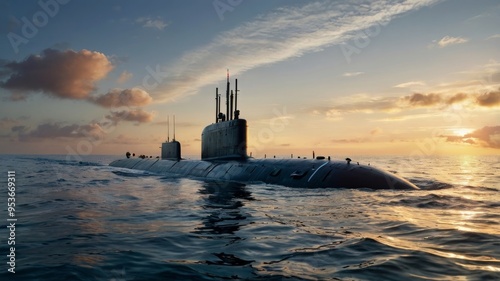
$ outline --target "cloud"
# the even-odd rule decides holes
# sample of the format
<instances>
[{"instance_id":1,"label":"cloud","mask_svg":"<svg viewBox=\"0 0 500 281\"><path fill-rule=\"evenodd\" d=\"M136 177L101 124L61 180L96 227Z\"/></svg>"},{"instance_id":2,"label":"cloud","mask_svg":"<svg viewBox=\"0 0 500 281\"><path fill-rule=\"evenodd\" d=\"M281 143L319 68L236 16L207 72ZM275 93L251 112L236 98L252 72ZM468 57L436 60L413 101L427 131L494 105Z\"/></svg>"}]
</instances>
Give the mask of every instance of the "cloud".
<instances>
[{"instance_id":1,"label":"cloud","mask_svg":"<svg viewBox=\"0 0 500 281\"><path fill-rule=\"evenodd\" d=\"M104 54L87 50L83 50L76 52L72 50L62 51L51 49L45 49L41 55L31 55L21 62L12 62L8 63L3 67L9 70L7 81L0 82L0 87L10 90L15 95L24 97L24 94L35 91L41 91L59 98L78 99L84 99L88 97L89 93L95 90L95 83L107 76L113 67L109 60Z\"/></svg>"},{"instance_id":2,"label":"cloud","mask_svg":"<svg viewBox=\"0 0 500 281\"><path fill-rule=\"evenodd\" d=\"M496 148L500 148L500 126L492 126L490 127L486 126L471 133L464 136L466 138L474 138L478 140L479 140L480 144L487 147Z\"/></svg>"},{"instance_id":3,"label":"cloud","mask_svg":"<svg viewBox=\"0 0 500 281\"><path fill-rule=\"evenodd\" d=\"M21 123L21 121L27 120L30 118L26 116L22 116L16 118L4 117L0 119L0 129L5 129L10 128Z\"/></svg>"},{"instance_id":4,"label":"cloud","mask_svg":"<svg viewBox=\"0 0 500 281\"><path fill-rule=\"evenodd\" d=\"M167 67L157 67L162 77L156 81L161 84L155 91L155 100L167 101L195 93L202 87L220 81L224 74L226 66L230 66L232 75L236 75L254 68L283 61L312 52L319 51L329 46L340 44L359 37L360 33L371 27L381 27L393 19L403 14L437 2L437 0L380 0L367 2L366 5L340 3L336 1L309 2L300 6L275 9L237 27L220 34L210 43L188 52L177 61Z\"/></svg>"},{"instance_id":5,"label":"cloud","mask_svg":"<svg viewBox=\"0 0 500 281\"><path fill-rule=\"evenodd\" d=\"M6 66L9 62L9 61L2 59L0 59L0 79L2 79L4 77L8 77L10 74L10 70L7 69Z\"/></svg>"},{"instance_id":6,"label":"cloud","mask_svg":"<svg viewBox=\"0 0 500 281\"><path fill-rule=\"evenodd\" d=\"M427 113L423 114L418 114L404 115L392 116L384 118L371 120L377 122L398 122L410 120L420 119L433 118L437 118L441 116L440 114L434 113Z\"/></svg>"},{"instance_id":7,"label":"cloud","mask_svg":"<svg viewBox=\"0 0 500 281\"><path fill-rule=\"evenodd\" d=\"M0 120L0 128L5 128L10 127L19 123L19 120L11 118L5 117L1 119Z\"/></svg>"},{"instance_id":8,"label":"cloud","mask_svg":"<svg viewBox=\"0 0 500 281\"><path fill-rule=\"evenodd\" d=\"M89 98L89 101L101 106L108 108L120 107L125 106L143 106L148 104L152 102L151 96L145 91L136 87L131 89L113 89L107 93L96 97Z\"/></svg>"},{"instance_id":9,"label":"cloud","mask_svg":"<svg viewBox=\"0 0 500 281\"><path fill-rule=\"evenodd\" d=\"M92 123L87 125L81 125L75 124L69 125L65 125L61 123L44 123L38 125L35 129L28 131L25 126L16 126L16 129L12 128L12 131L18 133L18 140L24 142L37 141L45 139L64 139L87 138L91 137L97 139L102 138L105 134L105 132L100 125L96 123Z\"/></svg>"},{"instance_id":10,"label":"cloud","mask_svg":"<svg viewBox=\"0 0 500 281\"><path fill-rule=\"evenodd\" d=\"M489 92L484 94L468 94L464 93L448 94L426 93L428 94L415 93L399 98L395 103L395 105L410 109L412 108L427 107L444 107L456 104L467 103L477 106L486 107L493 107L499 104L499 92Z\"/></svg>"},{"instance_id":11,"label":"cloud","mask_svg":"<svg viewBox=\"0 0 500 281\"><path fill-rule=\"evenodd\" d=\"M122 121L136 122L136 124L143 123L147 123L152 121L154 117L154 115L155 114L144 111L141 109L133 109L129 110L117 111L112 112L108 115L106 115L106 119L112 121L115 125Z\"/></svg>"},{"instance_id":12,"label":"cloud","mask_svg":"<svg viewBox=\"0 0 500 281\"><path fill-rule=\"evenodd\" d=\"M312 108L311 112L316 115L324 114L327 119L333 121L337 121L342 119L343 114L352 113L362 113L387 112L400 111L401 109L397 103L400 98L392 97L373 97L371 98L366 98L362 100L357 100L340 103L335 104L331 106L320 106Z\"/></svg>"},{"instance_id":13,"label":"cloud","mask_svg":"<svg viewBox=\"0 0 500 281\"><path fill-rule=\"evenodd\" d=\"M460 37L456 37L446 36L444 37L438 41L437 45L441 48L443 48L452 45L461 44L465 43L469 41L469 39Z\"/></svg>"},{"instance_id":14,"label":"cloud","mask_svg":"<svg viewBox=\"0 0 500 281\"><path fill-rule=\"evenodd\" d=\"M409 88L415 86L424 86L425 84L425 82L421 81L409 81L411 82L407 82L399 84L394 86L396 88Z\"/></svg>"},{"instance_id":15,"label":"cloud","mask_svg":"<svg viewBox=\"0 0 500 281\"><path fill-rule=\"evenodd\" d=\"M323 115L325 120L332 121L342 120L346 114L363 113L367 114L376 113L402 113L377 118L370 121L382 122L404 121L414 119L421 119L439 116L441 110L453 107L453 110L497 110L500 106L500 63L491 61L477 69L468 70L460 73L467 75L467 78L452 82L426 86L424 88L433 90L426 92L414 92L410 94L399 96L380 96L365 94L358 94L345 97L335 98L330 105L319 104L306 110L313 115ZM415 80L396 85L400 87L427 83L422 81ZM422 108L431 109L425 114L415 111Z\"/></svg>"},{"instance_id":16,"label":"cloud","mask_svg":"<svg viewBox=\"0 0 500 281\"><path fill-rule=\"evenodd\" d=\"M17 125L19 126L14 126L11 128L11 132L18 133L23 133L28 130L28 127L23 125Z\"/></svg>"},{"instance_id":17,"label":"cloud","mask_svg":"<svg viewBox=\"0 0 500 281\"><path fill-rule=\"evenodd\" d=\"M364 74L364 72L347 72L342 75L344 77L351 77L358 76Z\"/></svg>"},{"instance_id":18,"label":"cloud","mask_svg":"<svg viewBox=\"0 0 500 281\"><path fill-rule=\"evenodd\" d=\"M415 93L410 95L406 96L401 99L402 102L407 103L411 106L415 107L418 106L428 106L435 105L441 102L442 97L440 95L432 93L426 94Z\"/></svg>"},{"instance_id":19,"label":"cloud","mask_svg":"<svg viewBox=\"0 0 500 281\"><path fill-rule=\"evenodd\" d=\"M363 100L355 100L351 102L340 103L329 106L318 106L310 109L309 111L316 115L324 115L327 120L337 121L342 119L344 114L355 113L369 113L382 112L391 113L421 108L436 108L440 109L457 104L466 104L471 106L487 108L500 107L500 89L482 94L471 93L473 94L459 93L452 94L438 93L414 93L400 97L380 97L366 98ZM404 117L397 117L390 119L380 119L377 121L398 121L407 120L410 118ZM429 115L420 115L414 118L422 118Z\"/></svg>"},{"instance_id":20,"label":"cloud","mask_svg":"<svg viewBox=\"0 0 500 281\"><path fill-rule=\"evenodd\" d=\"M458 93L451 96L448 96L444 101L446 105L451 105L461 103L465 101L469 98L472 98L473 100L473 96L470 96L464 93Z\"/></svg>"},{"instance_id":21,"label":"cloud","mask_svg":"<svg viewBox=\"0 0 500 281\"><path fill-rule=\"evenodd\" d=\"M481 94L482 95L477 96L476 102L480 105L482 106L489 107L500 106L500 88L498 91Z\"/></svg>"},{"instance_id":22,"label":"cloud","mask_svg":"<svg viewBox=\"0 0 500 281\"><path fill-rule=\"evenodd\" d=\"M123 71L120 75L118 79L117 80L118 83L124 83L131 79L133 76L133 74L127 71Z\"/></svg>"},{"instance_id":23,"label":"cloud","mask_svg":"<svg viewBox=\"0 0 500 281\"><path fill-rule=\"evenodd\" d=\"M159 18L154 19L150 17L141 17L137 19L136 18L136 23L142 24L141 25L142 27L149 28L155 28L159 30L162 30L169 25L162 20Z\"/></svg>"},{"instance_id":24,"label":"cloud","mask_svg":"<svg viewBox=\"0 0 500 281\"><path fill-rule=\"evenodd\" d=\"M463 143L476 144L485 147L500 149L500 126L487 126L476 130L471 133L467 134L463 136L445 135L440 136L446 138L446 142L454 142Z\"/></svg>"},{"instance_id":25,"label":"cloud","mask_svg":"<svg viewBox=\"0 0 500 281\"><path fill-rule=\"evenodd\" d=\"M496 35L489 36L487 39L487 40L500 39L500 34L494 34Z\"/></svg>"}]
</instances>

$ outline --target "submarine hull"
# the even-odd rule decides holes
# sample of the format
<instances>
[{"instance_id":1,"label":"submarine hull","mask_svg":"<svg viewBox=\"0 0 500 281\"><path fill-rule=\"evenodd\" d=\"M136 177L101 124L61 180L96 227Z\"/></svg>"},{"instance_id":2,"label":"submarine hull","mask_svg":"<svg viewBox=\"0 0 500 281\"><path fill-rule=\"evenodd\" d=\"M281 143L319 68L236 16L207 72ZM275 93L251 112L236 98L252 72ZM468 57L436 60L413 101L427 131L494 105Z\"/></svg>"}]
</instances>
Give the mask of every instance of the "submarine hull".
<instances>
[{"instance_id":1,"label":"submarine hull","mask_svg":"<svg viewBox=\"0 0 500 281\"><path fill-rule=\"evenodd\" d=\"M238 161L216 161L194 160L183 160L179 161L152 159L120 159L112 162L109 166L148 171L157 174L174 174L182 176L214 180L220 180L244 182L260 182L291 187L310 188L359 188L404 190L419 189L414 184L396 175L371 166L352 164L341 161L294 159L249 159Z\"/></svg>"}]
</instances>

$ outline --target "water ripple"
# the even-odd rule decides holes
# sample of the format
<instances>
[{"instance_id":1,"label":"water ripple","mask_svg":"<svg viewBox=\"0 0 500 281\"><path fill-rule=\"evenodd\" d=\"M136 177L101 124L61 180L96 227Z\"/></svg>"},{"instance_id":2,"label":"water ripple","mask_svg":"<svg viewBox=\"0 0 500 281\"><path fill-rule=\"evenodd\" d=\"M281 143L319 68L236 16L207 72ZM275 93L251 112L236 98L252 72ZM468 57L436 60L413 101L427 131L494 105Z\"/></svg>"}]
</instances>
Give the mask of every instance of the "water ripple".
<instances>
[{"instance_id":1,"label":"water ripple","mask_svg":"<svg viewBox=\"0 0 500 281\"><path fill-rule=\"evenodd\" d=\"M16 280L288 280L500 280L500 206L498 198L499 187L496 178L498 167L488 162L476 161L474 168L482 168L481 174L466 169L460 157L442 159L429 171L425 159L404 171L397 166L400 158L379 158L370 162L382 164L423 188L416 191L327 189L297 189L258 183L246 184L187 179L104 166L112 160L102 158L67 161L64 156L6 157L2 165L17 165L16 176L20 185L17 204L18 216L16 254ZM0 273L0 281L12 277L4 271ZM0 252L7 253L7 246L4 242L0 247ZM2 202L6 201L5 194L0 194Z\"/></svg>"}]
</instances>

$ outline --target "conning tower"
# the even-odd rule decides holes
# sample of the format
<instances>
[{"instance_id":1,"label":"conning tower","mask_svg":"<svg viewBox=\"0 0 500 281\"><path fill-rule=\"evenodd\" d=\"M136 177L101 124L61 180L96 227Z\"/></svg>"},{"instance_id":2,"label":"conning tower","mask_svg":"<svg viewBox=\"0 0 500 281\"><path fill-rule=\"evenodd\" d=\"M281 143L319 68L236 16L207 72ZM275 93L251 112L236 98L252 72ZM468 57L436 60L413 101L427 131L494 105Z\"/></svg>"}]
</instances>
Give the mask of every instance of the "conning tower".
<instances>
[{"instance_id":1,"label":"conning tower","mask_svg":"<svg viewBox=\"0 0 500 281\"><path fill-rule=\"evenodd\" d=\"M226 114L220 112L221 106L220 107L221 98L218 92L218 88L216 88L216 114L215 123L205 127L202 133L202 154L201 156L202 160L227 160L231 159L238 160L243 160L248 158L247 153L247 125L246 120L239 118L240 112L237 108L238 84L236 78L234 92L230 90L229 71L227 73L226 102Z\"/></svg>"},{"instance_id":2,"label":"conning tower","mask_svg":"<svg viewBox=\"0 0 500 281\"><path fill-rule=\"evenodd\" d=\"M175 138L175 114L174 117L173 123L174 127L173 134L173 139L174 140L170 141L169 134L170 133L169 128L169 118L167 115L167 128L168 132L167 141L163 143L162 142L161 151L161 159L166 160L172 160L177 161L181 160L181 147L180 142L176 141Z\"/></svg>"}]
</instances>

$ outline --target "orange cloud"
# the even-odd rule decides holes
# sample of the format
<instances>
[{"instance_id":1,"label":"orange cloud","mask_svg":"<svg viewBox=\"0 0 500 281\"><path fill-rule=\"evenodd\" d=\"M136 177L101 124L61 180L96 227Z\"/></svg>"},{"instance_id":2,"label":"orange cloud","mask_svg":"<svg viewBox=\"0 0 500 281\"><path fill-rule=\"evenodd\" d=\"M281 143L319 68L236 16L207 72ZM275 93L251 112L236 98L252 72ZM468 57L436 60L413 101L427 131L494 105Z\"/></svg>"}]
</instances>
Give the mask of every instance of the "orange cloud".
<instances>
[{"instance_id":1,"label":"orange cloud","mask_svg":"<svg viewBox=\"0 0 500 281\"><path fill-rule=\"evenodd\" d=\"M487 126L476 130L471 133L461 136L449 136L441 135L441 137L445 137L447 142L457 142L462 143L477 144L486 147L500 149L500 126Z\"/></svg>"},{"instance_id":2,"label":"orange cloud","mask_svg":"<svg viewBox=\"0 0 500 281\"><path fill-rule=\"evenodd\" d=\"M464 138L473 138L479 140L480 144L484 146L494 148L500 148L500 126L486 126L471 133L464 136Z\"/></svg>"},{"instance_id":3,"label":"orange cloud","mask_svg":"<svg viewBox=\"0 0 500 281\"><path fill-rule=\"evenodd\" d=\"M31 55L21 62L11 62L4 65L6 72L7 80L0 83L0 87L10 90L14 95L25 94L29 92L38 91L61 98L78 99L84 99L88 97L89 93L95 90L95 83L105 77L112 70L113 65L104 54L97 52L86 50L77 51L69 50L63 51L52 49L45 49L41 55Z\"/></svg>"},{"instance_id":4,"label":"orange cloud","mask_svg":"<svg viewBox=\"0 0 500 281\"><path fill-rule=\"evenodd\" d=\"M133 74L127 71L123 71L120 75L118 79L117 80L118 83L124 83L126 82L133 77Z\"/></svg>"},{"instance_id":5,"label":"orange cloud","mask_svg":"<svg viewBox=\"0 0 500 281\"><path fill-rule=\"evenodd\" d=\"M500 106L500 89L499 91L486 93L483 94L478 96L476 101L479 105L487 107Z\"/></svg>"},{"instance_id":6,"label":"orange cloud","mask_svg":"<svg viewBox=\"0 0 500 281\"><path fill-rule=\"evenodd\" d=\"M107 93L103 95L98 96L89 98L90 101L101 106L108 108L126 106L143 106L151 103L152 99L150 95L145 91L141 89L136 88L122 90L120 89L113 89Z\"/></svg>"},{"instance_id":7,"label":"orange cloud","mask_svg":"<svg viewBox=\"0 0 500 281\"><path fill-rule=\"evenodd\" d=\"M335 117L340 120L343 114L350 113L355 113L394 112L398 112L404 109L409 110L425 107L429 108L434 107L441 108L456 104L467 103L480 107L496 107L500 106L500 90L496 91L492 91L482 94L475 94L457 93L451 95L447 94L427 93L429 94L415 93L401 97L394 97L372 98L366 100L343 103L330 106L318 106L309 110L314 114L324 114L327 119L331 117L332 113L335 113Z\"/></svg>"},{"instance_id":8,"label":"orange cloud","mask_svg":"<svg viewBox=\"0 0 500 281\"><path fill-rule=\"evenodd\" d=\"M469 97L467 94L463 93L460 93L456 94L446 98L445 101L446 104L449 105L450 105L462 102L469 98Z\"/></svg>"},{"instance_id":9,"label":"orange cloud","mask_svg":"<svg viewBox=\"0 0 500 281\"><path fill-rule=\"evenodd\" d=\"M428 106L440 103L441 101L441 96L433 93L427 94L426 94L415 93L408 96L403 97L402 100L407 103L411 106Z\"/></svg>"}]
</instances>

